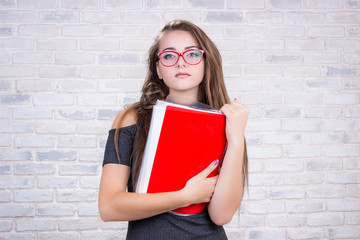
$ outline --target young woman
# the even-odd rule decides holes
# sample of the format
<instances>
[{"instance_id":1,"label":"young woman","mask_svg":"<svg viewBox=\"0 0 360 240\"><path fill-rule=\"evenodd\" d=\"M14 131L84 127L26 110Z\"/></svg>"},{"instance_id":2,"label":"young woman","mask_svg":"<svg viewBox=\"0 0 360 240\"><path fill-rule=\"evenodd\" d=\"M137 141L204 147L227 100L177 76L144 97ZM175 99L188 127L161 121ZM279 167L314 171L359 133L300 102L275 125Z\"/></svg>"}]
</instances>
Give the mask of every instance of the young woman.
<instances>
[{"instance_id":1,"label":"young woman","mask_svg":"<svg viewBox=\"0 0 360 240\"><path fill-rule=\"evenodd\" d=\"M127 239L228 239L222 226L230 221L240 204L244 187L247 182L247 158L244 132L248 116L248 109L236 100L230 102L224 83L220 53L214 44L200 28L189 22L181 20L174 20L164 26L149 51L149 61L148 73L142 91L141 99L118 114L110 131L105 151L99 194L99 210L101 217L104 221L129 221ZM187 104L193 102L202 102L222 111L226 117L227 150L219 173L216 177L206 178L216 167L219 161L215 161L200 173L189 180L184 188L178 191L147 194L142 194L134 192L141 165L142 158L148 133L153 106L157 99L165 100L169 96L177 103ZM174 214L171 210L197 203L208 203L207 210L199 214L181 216Z\"/></svg>"}]
</instances>

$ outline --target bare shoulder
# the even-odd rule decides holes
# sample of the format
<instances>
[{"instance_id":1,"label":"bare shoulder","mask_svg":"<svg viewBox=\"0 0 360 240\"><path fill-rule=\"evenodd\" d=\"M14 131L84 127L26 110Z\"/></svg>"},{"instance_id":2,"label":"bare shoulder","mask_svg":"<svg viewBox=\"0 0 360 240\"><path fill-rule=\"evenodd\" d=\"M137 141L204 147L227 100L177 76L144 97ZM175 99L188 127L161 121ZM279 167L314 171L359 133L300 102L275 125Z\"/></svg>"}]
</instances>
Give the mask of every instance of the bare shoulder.
<instances>
[{"instance_id":1,"label":"bare shoulder","mask_svg":"<svg viewBox=\"0 0 360 240\"><path fill-rule=\"evenodd\" d=\"M121 110L117 115L113 123L112 128L119 128L129 126L135 124L136 124L137 118L135 112L130 110Z\"/></svg>"}]
</instances>

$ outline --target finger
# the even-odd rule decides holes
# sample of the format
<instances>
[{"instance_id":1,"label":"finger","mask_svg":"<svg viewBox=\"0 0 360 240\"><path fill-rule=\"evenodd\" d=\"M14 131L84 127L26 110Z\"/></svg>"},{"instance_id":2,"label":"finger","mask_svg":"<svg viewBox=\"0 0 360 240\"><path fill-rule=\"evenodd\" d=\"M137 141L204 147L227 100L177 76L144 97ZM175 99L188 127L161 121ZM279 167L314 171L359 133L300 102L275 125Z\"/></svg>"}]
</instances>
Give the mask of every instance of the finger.
<instances>
[{"instance_id":1,"label":"finger","mask_svg":"<svg viewBox=\"0 0 360 240\"><path fill-rule=\"evenodd\" d=\"M205 179L211 172L215 170L219 163L219 160L216 160L214 161L206 168L201 172L199 174L201 177Z\"/></svg>"}]
</instances>

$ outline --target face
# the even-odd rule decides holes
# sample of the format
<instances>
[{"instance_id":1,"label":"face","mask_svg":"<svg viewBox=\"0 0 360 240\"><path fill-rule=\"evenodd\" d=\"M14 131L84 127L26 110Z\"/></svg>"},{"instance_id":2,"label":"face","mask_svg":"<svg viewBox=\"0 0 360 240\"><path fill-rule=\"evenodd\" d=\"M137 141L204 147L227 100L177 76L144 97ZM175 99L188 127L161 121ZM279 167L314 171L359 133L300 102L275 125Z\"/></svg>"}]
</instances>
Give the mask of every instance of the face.
<instances>
[{"instance_id":1,"label":"face","mask_svg":"<svg viewBox=\"0 0 360 240\"><path fill-rule=\"evenodd\" d=\"M189 98L197 98L198 91L199 85L202 81L204 76L204 59L202 59L200 63L196 65L190 65L184 61L183 57L180 57L178 61L174 66L168 67L163 66L158 60L157 67L157 72L160 79L162 79L169 88L169 95L177 95L181 94ZM197 42L189 32L180 30L174 30L176 31L171 31L164 35L160 42L159 48L159 52L162 52L166 50L182 53L187 50L192 49L199 49Z\"/></svg>"}]
</instances>

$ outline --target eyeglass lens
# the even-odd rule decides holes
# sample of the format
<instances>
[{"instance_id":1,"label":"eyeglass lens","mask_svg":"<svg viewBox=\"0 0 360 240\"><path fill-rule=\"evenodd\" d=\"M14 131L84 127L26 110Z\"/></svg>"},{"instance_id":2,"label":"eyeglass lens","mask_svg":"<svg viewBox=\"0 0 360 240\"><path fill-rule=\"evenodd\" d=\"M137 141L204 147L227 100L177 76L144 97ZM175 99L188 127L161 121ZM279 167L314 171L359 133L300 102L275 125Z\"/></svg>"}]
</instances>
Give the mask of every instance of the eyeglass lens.
<instances>
[{"instance_id":1,"label":"eyeglass lens","mask_svg":"<svg viewBox=\"0 0 360 240\"><path fill-rule=\"evenodd\" d=\"M202 56L203 53L201 51L194 49L196 50L190 50L186 51L181 54L177 53L178 52L168 51L162 52L160 55L160 59L163 65L166 66L171 66L175 65L178 61L180 57L180 55L182 55L185 62L191 65L195 65L201 62Z\"/></svg>"}]
</instances>

